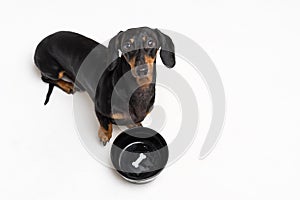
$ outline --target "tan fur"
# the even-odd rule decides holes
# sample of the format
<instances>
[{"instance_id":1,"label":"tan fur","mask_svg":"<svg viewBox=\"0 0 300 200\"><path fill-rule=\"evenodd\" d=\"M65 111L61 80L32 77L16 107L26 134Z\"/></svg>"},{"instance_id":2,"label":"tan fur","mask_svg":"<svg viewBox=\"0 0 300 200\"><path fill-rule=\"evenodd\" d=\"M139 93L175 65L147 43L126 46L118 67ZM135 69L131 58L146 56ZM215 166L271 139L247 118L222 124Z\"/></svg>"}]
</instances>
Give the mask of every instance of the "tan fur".
<instances>
[{"instance_id":1,"label":"tan fur","mask_svg":"<svg viewBox=\"0 0 300 200\"><path fill-rule=\"evenodd\" d=\"M108 142L112 136L112 125L110 122L108 125L108 130L107 130L101 126L99 128L98 132L98 136L102 142Z\"/></svg>"},{"instance_id":2,"label":"tan fur","mask_svg":"<svg viewBox=\"0 0 300 200\"><path fill-rule=\"evenodd\" d=\"M70 94L74 92L74 85L71 83L63 80L59 80L57 81L56 82L57 86L67 93Z\"/></svg>"},{"instance_id":3,"label":"tan fur","mask_svg":"<svg viewBox=\"0 0 300 200\"><path fill-rule=\"evenodd\" d=\"M115 113L111 115L111 118L117 120L126 118L125 117L123 114L119 113Z\"/></svg>"},{"instance_id":4,"label":"tan fur","mask_svg":"<svg viewBox=\"0 0 300 200\"><path fill-rule=\"evenodd\" d=\"M62 79L64 75L65 71L61 71L58 76L58 79Z\"/></svg>"},{"instance_id":5,"label":"tan fur","mask_svg":"<svg viewBox=\"0 0 300 200\"><path fill-rule=\"evenodd\" d=\"M136 123L138 124L128 124L127 126L128 128L141 127L143 125L140 123Z\"/></svg>"},{"instance_id":6,"label":"tan fur","mask_svg":"<svg viewBox=\"0 0 300 200\"><path fill-rule=\"evenodd\" d=\"M129 64L132 70L135 66L135 58L134 56L131 60L127 61Z\"/></svg>"}]
</instances>

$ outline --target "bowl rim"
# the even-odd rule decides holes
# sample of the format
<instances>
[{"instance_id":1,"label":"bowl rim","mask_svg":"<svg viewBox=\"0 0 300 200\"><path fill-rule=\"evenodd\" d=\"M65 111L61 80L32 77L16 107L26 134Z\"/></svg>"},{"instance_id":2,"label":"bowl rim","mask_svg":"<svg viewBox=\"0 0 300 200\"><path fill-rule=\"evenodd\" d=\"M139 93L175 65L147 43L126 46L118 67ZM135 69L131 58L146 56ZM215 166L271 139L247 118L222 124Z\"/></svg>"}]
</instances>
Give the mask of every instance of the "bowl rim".
<instances>
[{"instance_id":1,"label":"bowl rim","mask_svg":"<svg viewBox=\"0 0 300 200\"><path fill-rule=\"evenodd\" d=\"M164 169L168 162L169 155L169 151L168 146L165 140L159 133L152 129L147 127L135 127L133 128L127 129L120 133L115 139L111 147L110 153L110 157L112 164L114 168L118 173L122 177L126 180L133 183L146 183L151 181L155 179L161 172ZM118 158L115 158L114 153L113 151L117 151L116 149L117 147L116 142L120 142L120 141L124 136L128 135L132 137L137 139L137 140L142 138L140 137L135 137L135 135L141 134L148 135L150 136L144 138L150 138L154 137L161 143L164 149L165 147L164 156L167 159L162 163L162 167L160 169L156 170L154 175L147 178L142 179L138 180L136 179L132 179L126 176L126 173L118 169L121 167L117 163ZM131 142L127 144L126 143L125 147L133 143L133 142ZM134 141L134 142L138 142L139 141Z\"/></svg>"}]
</instances>

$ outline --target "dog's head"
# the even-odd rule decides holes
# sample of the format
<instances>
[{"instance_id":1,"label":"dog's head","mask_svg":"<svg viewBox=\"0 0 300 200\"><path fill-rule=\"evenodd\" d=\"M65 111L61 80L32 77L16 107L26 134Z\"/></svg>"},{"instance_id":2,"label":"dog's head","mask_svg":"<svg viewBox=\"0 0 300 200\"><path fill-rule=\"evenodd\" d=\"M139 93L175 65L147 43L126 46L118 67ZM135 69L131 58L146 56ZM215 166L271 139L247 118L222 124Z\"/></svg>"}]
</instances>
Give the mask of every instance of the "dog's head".
<instances>
[{"instance_id":1,"label":"dog's head","mask_svg":"<svg viewBox=\"0 0 300 200\"><path fill-rule=\"evenodd\" d=\"M119 32L115 37L110 40L108 47L108 70L113 70L118 66L119 50L121 51L122 55L130 66L132 75L136 78L137 82L143 84L152 81L153 74L155 69L156 58L157 52L160 48L160 56L164 65L169 68L175 67L175 60L174 45L170 37L164 34L158 29L153 29L146 27L137 28L129 29L123 32Z\"/></svg>"}]
</instances>

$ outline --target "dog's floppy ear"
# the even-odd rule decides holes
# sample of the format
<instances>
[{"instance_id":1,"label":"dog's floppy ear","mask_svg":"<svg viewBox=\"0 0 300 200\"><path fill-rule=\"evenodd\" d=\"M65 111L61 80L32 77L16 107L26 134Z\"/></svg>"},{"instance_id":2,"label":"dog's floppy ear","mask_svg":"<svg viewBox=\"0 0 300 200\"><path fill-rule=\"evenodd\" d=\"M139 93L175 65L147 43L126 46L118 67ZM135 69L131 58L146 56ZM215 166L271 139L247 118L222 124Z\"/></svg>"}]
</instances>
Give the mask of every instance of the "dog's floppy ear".
<instances>
[{"instance_id":1,"label":"dog's floppy ear","mask_svg":"<svg viewBox=\"0 0 300 200\"><path fill-rule=\"evenodd\" d=\"M175 66L175 50L173 42L171 38L160 31L161 30L155 29L156 32L159 40L160 42L161 49L160 52L160 56L164 65L169 68L171 68Z\"/></svg>"},{"instance_id":2,"label":"dog's floppy ear","mask_svg":"<svg viewBox=\"0 0 300 200\"><path fill-rule=\"evenodd\" d=\"M120 42L119 40L121 35L123 31L121 31L109 41L108 48L107 62L108 70L111 71L118 65L119 52L118 51L120 48Z\"/></svg>"}]
</instances>

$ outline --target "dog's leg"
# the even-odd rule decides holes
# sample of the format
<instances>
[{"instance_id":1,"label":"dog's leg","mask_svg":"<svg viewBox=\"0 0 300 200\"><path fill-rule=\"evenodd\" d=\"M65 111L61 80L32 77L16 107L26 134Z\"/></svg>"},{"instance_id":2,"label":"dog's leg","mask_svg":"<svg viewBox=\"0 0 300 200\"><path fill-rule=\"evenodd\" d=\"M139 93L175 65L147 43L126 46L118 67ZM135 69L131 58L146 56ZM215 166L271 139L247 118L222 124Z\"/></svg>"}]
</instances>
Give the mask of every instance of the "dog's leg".
<instances>
[{"instance_id":1,"label":"dog's leg","mask_svg":"<svg viewBox=\"0 0 300 200\"><path fill-rule=\"evenodd\" d=\"M98 131L98 136L103 143L104 147L108 141L109 143L109 141L112 136L112 125L111 123L107 123L109 124L101 125L101 123Z\"/></svg>"},{"instance_id":2,"label":"dog's leg","mask_svg":"<svg viewBox=\"0 0 300 200\"><path fill-rule=\"evenodd\" d=\"M42 76L42 80L47 83L54 85L61 89L65 92L69 94L73 94L75 92L74 85L73 83L69 82L66 81L62 79L64 77L64 73L66 72L62 71L59 73L58 74L57 78L49 78L43 75Z\"/></svg>"},{"instance_id":3,"label":"dog's leg","mask_svg":"<svg viewBox=\"0 0 300 200\"><path fill-rule=\"evenodd\" d=\"M103 143L104 147L108 141L109 143L109 141L112 136L112 124L109 118L103 116L97 112L96 113L97 117L100 124L100 126L98 130L98 136Z\"/></svg>"},{"instance_id":4,"label":"dog's leg","mask_svg":"<svg viewBox=\"0 0 300 200\"><path fill-rule=\"evenodd\" d=\"M57 86L65 92L69 94L73 94L75 92L73 83L68 82L63 80L57 80L56 83Z\"/></svg>"},{"instance_id":5,"label":"dog's leg","mask_svg":"<svg viewBox=\"0 0 300 200\"><path fill-rule=\"evenodd\" d=\"M64 80L63 79L64 75L65 77L65 71L60 71L62 72L59 72L58 76L58 80L56 81L56 85L65 92L69 94L73 94L75 92L74 88L74 84L70 82L68 82Z\"/></svg>"}]
</instances>

